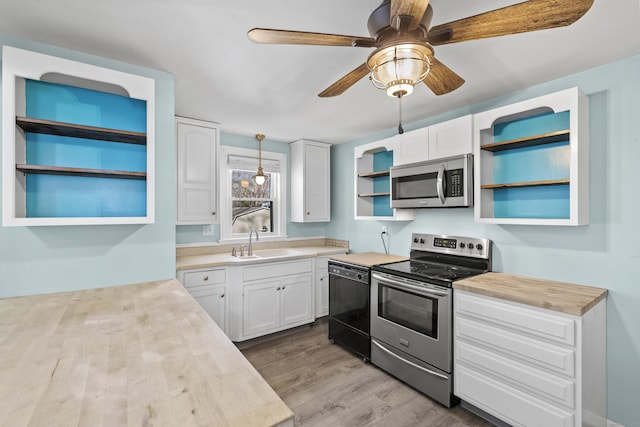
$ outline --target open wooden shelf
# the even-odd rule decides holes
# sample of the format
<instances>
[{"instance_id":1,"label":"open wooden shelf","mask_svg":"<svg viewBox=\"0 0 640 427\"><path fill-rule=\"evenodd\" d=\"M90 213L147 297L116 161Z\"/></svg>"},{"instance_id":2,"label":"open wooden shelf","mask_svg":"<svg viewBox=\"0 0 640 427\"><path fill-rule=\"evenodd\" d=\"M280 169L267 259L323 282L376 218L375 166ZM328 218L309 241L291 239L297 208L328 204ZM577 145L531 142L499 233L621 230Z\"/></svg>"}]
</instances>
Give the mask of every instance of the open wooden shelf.
<instances>
[{"instance_id":1,"label":"open wooden shelf","mask_svg":"<svg viewBox=\"0 0 640 427\"><path fill-rule=\"evenodd\" d=\"M384 170L380 171L377 171L365 173L362 173L358 174L358 177L367 178L373 178L380 177L389 176L390 172L389 170Z\"/></svg>"},{"instance_id":2,"label":"open wooden shelf","mask_svg":"<svg viewBox=\"0 0 640 427\"><path fill-rule=\"evenodd\" d=\"M26 132L29 132L62 136L117 142L141 145L146 145L147 138L146 133L118 130L107 128L88 126L63 122L16 116L16 124Z\"/></svg>"},{"instance_id":3,"label":"open wooden shelf","mask_svg":"<svg viewBox=\"0 0 640 427\"><path fill-rule=\"evenodd\" d=\"M358 194L358 197L381 197L386 196L386 197L390 196L390 192L381 192L379 193L372 193Z\"/></svg>"},{"instance_id":4,"label":"open wooden shelf","mask_svg":"<svg viewBox=\"0 0 640 427\"><path fill-rule=\"evenodd\" d=\"M483 145L480 146L481 149L493 152L534 146L564 141L568 141L570 132L569 130L561 130L552 132L510 140L500 142L496 142Z\"/></svg>"},{"instance_id":5,"label":"open wooden shelf","mask_svg":"<svg viewBox=\"0 0 640 427\"><path fill-rule=\"evenodd\" d=\"M146 173L142 172L121 171L113 170L94 169L82 168L76 168L52 166L48 166L21 164L16 164L16 170L25 173L54 175L77 176L107 178L127 179L142 180L146 180Z\"/></svg>"},{"instance_id":6,"label":"open wooden shelf","mask_svg":"<svg viewBox=\"0 0 640 427\"><path fill-rule=\"evenodd\" d=\"M546 180L540 181L522 182L518 182L498 184L486 184L479 187L482 189L497 189L506 188L525 187L538 186L561 185L567 184L571 183L569 179L558 179L556 180Z\"/></svg>"}]
</instances>

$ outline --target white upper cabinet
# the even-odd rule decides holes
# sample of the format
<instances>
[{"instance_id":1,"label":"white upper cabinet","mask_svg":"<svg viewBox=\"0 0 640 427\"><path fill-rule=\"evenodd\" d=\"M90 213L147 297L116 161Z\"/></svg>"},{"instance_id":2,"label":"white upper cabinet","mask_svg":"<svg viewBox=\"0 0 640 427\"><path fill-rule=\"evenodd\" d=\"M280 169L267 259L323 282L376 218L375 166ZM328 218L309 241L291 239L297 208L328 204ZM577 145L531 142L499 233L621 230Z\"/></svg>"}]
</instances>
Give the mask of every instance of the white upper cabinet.
<instances>
[{"instance_id":1,"label":"white upper cabinet","mask_svg":"<svg viewBox=\"0 0 640 427\"><path fill-rule=\"evenodd\" d=\"M472 152L473 130L473 120L471 114L451 120L433 125L428 128L428 150L430 159L435 159L470 153Z\"/></svg>"},{"instance_id":2,"label":"white upper cabinet","mask_svg":"<svg viewBox=\"0 0 640 427\"><path fill-rule=\"evenodd\" d=\"M209 224L218 222L217 207L217 155L219 136L219 129L216 124L187 118L176 117L177 174L177 224Z\"/></svg>"},{"instance_id":3,"label":"white upper cabinet","mask_svg":"<svg viewBox=\"0 0 640 427\"><path fill-rule=\"evenodd\" d=\"M390 145L394 147L394 165L400 165L428 160L429 158L429 141L430 133L429 128L422 128L390 137L389 140Z\"/></svg>"},{"instance_id":4,"label":"white upper cabinet","mask_svg":"<svg viewBox=\"0 0 640 427\"><path fill-rule=\"evenodd\" d=\"M330 144L306 140L299 140L291 144L291 222L330 222Z\"/></svg>"}]
</instances>

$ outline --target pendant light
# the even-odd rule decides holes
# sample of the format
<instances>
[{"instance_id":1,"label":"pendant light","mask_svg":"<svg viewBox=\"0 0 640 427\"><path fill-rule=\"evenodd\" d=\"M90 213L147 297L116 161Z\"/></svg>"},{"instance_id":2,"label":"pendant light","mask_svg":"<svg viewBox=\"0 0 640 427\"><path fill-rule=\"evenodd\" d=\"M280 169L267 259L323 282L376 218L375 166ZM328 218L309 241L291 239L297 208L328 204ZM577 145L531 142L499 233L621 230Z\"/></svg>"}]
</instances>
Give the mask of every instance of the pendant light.
<instances>
[{"instance_id":1,"label":"pendant light","mask_svg":"<svg viewBox=\"0 0 640 427\"><path fill-rule=\"evenodd\" d=\"M254 179L257 185L262 186L265 182L265 178L261 164L261 144L265 137L265 135L261 134L256 134L255 137L258 141L259 155L259 159L258 157L259 162L257 172L255 176L253 176Z\"/></svg>"}]
</instances>

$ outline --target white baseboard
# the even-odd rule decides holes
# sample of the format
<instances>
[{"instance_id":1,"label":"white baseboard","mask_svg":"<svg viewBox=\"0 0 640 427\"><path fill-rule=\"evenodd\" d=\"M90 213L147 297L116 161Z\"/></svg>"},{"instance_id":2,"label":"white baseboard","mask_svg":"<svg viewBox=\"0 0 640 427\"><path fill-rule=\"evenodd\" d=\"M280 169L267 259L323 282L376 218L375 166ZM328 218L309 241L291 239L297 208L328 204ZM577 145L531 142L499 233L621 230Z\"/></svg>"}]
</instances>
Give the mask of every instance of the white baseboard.
<instances>
[{"instance_id":1,"label":"white baseboard","mask_svg":"<svg viewBox=\"0 0 640 427\"><path fill-rule=\"evenodd\" d=\"M610 420L607 420L607 427L625 427L623 425Z\"/></svg>"}]
</instances>

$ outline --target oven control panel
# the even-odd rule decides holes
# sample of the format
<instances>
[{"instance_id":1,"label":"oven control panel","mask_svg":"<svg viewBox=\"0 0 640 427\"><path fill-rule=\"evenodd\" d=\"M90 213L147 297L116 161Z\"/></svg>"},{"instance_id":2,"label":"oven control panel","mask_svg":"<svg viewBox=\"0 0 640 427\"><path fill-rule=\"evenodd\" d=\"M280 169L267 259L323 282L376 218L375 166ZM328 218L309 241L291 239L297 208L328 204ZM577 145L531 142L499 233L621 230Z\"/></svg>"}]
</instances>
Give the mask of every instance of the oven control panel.
<instances>
[{"instance_id":1,"label":"oven control panel","mask_svg":"<svg viewBox=\"0 0 640 427\"><path fill-rule=\"evenodd\" d=\"M491 241L487 239L456 236L427 234L417 233L412 233L411 250L436 252L481 258L489 258L491 253Z\"/></svg>"}]
</instances>

